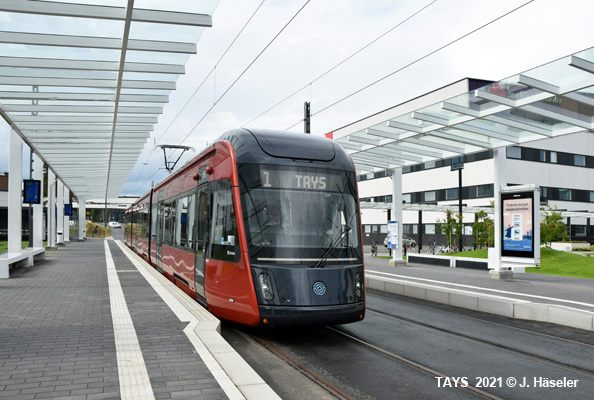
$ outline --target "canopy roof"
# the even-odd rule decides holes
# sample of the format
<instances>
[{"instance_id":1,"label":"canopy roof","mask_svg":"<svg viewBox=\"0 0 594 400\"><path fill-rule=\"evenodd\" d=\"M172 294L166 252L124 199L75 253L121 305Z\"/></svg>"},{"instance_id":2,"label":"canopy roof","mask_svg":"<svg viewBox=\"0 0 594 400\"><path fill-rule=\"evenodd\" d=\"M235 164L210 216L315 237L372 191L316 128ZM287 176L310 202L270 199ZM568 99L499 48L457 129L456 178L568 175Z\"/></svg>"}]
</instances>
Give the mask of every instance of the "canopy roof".
<instances>
[{"instance_id":1,"label":"canopy roof","mask_svg":"<svg viewBox=\"0 0 594 400\"><path fill-rule=\"evenodd\" d=\"M76 196L83 198L114 198L118 196L141 152L171 93L176 87L176 79L185 72L185 64L190 55L196 53L196 44L204 28L212 25L211 15L219 0L179 0L173 1L135 0L84 0L59 2L51 0L0 0L0 114L23 139L49 166Z\"/></svg>"},{"instance_id":2,"label":"canopy roof","mask_svg":"<svg viewBox=\"0 0 594 400\"><path fill-rule=\"evenodd\" d=\"M458 213L460 207L456 204L447 205L443 204L428 204L406 203L401 207L405 211L441 212L448 210ZM553 211L542 210L543 213L559 212L565 218L569 217L582 218L594 218L594 212L584 211L551 210ZM363 209L377 209L384 210L393 208L393 204L386 202L374 202L362 201L359 206ZM494 214L494 208L490 206L481 207L479 206L465 206L462 207L462 213L475 213L482 211L488 214Z\"/></svg>"},{"instance_id":3,"label":"canopy roof","mask_svg":"<svg viewBox=\"0 0 594 400\"><path fill-rule=\"evenodd\" d=\"M565 135L594 129L594 47L586 50L443 101L408 112L400 111L407 107L396 107L338 130L333 137L351 154L359 172L371 172L462 155L495 148L521 144L531 141ZM378 116L387 116L392 109L394 113L378 122Z\"/></svg>"}]
</instances>

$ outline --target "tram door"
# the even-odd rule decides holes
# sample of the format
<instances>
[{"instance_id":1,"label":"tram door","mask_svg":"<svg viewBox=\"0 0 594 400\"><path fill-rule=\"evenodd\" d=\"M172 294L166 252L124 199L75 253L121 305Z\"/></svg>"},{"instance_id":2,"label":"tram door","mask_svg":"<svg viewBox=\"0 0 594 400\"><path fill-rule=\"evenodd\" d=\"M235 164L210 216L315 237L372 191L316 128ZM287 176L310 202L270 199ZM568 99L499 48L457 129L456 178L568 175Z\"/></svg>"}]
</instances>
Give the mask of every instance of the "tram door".
<instances>
[{"instance_id":1,"label":"tram door","mask_svg":"<svg viewBox=\"0 0 594 400\"><path fill-rule=\"evenodd\" d=\"M206 167L202 167L199 171L200 176L195 204L196 209L195 238L194 245L195 255L195 285L198 301L206 305L205 290L204 286L205 278L205 261L206 247L208 240L208 198L208 178L205 172Z\"/></svg>"},{"instance_id":2,"label":"tram door","mask_svg":"<svg viewBox=\"0 0 594 400\"><path fill-rule=\"evenodd\" d=\"M158 195L157 215L156 232L156 263L158 271L162 273L163 271L161 260L162 246L163 239L164 221L164 201L163 203L164 192L160 191Z\"/></svg>"}]
</instances>

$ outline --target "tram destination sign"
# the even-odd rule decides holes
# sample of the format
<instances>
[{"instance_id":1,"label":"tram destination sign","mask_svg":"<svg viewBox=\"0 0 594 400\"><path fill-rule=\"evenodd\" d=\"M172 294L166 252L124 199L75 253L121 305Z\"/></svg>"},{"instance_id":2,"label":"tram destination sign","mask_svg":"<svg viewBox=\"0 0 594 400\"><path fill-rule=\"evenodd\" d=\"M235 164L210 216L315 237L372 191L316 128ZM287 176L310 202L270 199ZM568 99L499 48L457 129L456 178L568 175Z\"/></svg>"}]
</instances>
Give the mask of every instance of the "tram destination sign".
<instances>
[{"instance_id":1,"label":"tram destination sign","mask_svg":"<svg viewBox=\"0 0 594 400\"><path fill-rule=\"evenodd\" d=\"M288 170L274 169L260 169L260 176L262 187L266 188L287 189L307 190L322 191L332 191L343 187L343 175L334 173L330 173L313 169L292 169Z\"/></svg>"}]
</instances>

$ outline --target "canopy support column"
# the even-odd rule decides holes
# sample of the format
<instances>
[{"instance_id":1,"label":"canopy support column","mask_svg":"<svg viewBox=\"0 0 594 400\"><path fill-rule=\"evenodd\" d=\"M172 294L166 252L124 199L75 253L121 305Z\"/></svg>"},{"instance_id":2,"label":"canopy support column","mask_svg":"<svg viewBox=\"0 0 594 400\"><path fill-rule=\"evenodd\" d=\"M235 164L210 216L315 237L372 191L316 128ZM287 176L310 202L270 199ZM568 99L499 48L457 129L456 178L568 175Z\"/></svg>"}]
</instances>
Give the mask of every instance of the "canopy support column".
<instances>
[{"instance_id":1,"label":"canopy support column","mask_svg":"<svg viewBox=\"0 0 594 400\"><path fill-rule=\"evenodd\" d=\"M23 178L22 173L22 152L23 148L22 141L18 134L12 128L10 132L9 146L10 150L9 155L9 179L8 202L8 253L21 253L22 249L21 245L22 241L22 182Z\"/></svg>"},{"instance_id":2,"label":"canopy support column","mask_svg":"<svg viewBox=\"0 0 594 400\"><path fill-rule=\"evenodd\" d=\"M48 218L47 227L48 231L47 236L47 244L50 249L56 249L56 207L55 203L56 183L56 177L53 171L48 167L48 179L47 183L48 191L47 216Z\"/></svg>"},{"instance_id":3,"label":"canopy support column","mask_svg":"<svg viewBox=\"0 0 594 400\"><path fill-rule=\"evenodd\" d=\"M43 225L43 202L40 204L34 204L32 208L33 208L33 247L36 248L43 247L43 232L44 234ZM34 164L33 178L42 182L40 189L39 198L43 200L45 196L44 190L43 179L44 174L43 173L44 162L43 162L36 153Z\"/></svg>"},{"instance_id":4,"label":"canopy support column","mask_svg":"<svg viewBox=\"0 0 594 400\"><path fill-rule=\"evenodd\" d=\"M79 211L78 215L79 221L78 226L79 224L78 235L78 240L85 240L86 236L86 200L83 198L79 198Z\"/></svg>"},{"instance_id":5,"label":"canopy support column","mask_svg":"<svg viewBox=\"0 0 594 400\"><path fill-rule=\"evenodd\" d=\"M68 215L64 215L63 220L64 231L63 238L64 242L67 243L70 241L69 233L70 229L70 216ZM70 204L70 191L65 185L64 188L64 194L63 199L64 199L63 203L66 204Z\"/></svg>"},{"instance_id":6,"label":"canopy support column","mask_svg":"<svg viewBox=\"0 0 594 400\"><path fill-rule=\"evenodd\" d=\"M393 201L392 210L392 220L397 222L397 230L398 234L397 247L393 253L393 258L389 263L390 266L406 265L406 263L403 259L402 239L403 229L402 216L403 218L402 195L402 168L396 168L392 170L392 197Z\"/></svg>"},{"instance_id":7,"label":"canopy support column","mask_svg":"<svg viewBox=\"0 0 594 400\"><path fill-rule=\"evenodd\" d=\"M64 185L62 181L58 179L57 184L57 195L56 216L57 226L56 233L57 231L57 236L56 245L60 246L64 245Z\"/></svg>"}]
</instances>

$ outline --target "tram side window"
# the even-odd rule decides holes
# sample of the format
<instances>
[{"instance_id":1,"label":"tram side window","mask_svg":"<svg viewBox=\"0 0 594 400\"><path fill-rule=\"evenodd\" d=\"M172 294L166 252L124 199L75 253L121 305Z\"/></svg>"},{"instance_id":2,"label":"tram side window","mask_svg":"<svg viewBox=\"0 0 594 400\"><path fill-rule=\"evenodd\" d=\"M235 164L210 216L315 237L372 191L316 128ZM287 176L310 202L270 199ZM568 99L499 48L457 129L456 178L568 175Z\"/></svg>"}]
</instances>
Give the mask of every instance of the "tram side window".
<instances>
[{"instance_id":1,"label":"tram side window","mask_svg":"<svg viewBox=\"0 0 594 400\"><path fill-rule=\"evenodd\" d=\"M211 258L225 261L238 262L240 254L238 239L236 219L231 182L227 179L222 179L211 183L211 207L212 212L211 229L211 237L209 253Z\"/></svg>"},{"instance_id":2,"label":"tram side window","mask_svg":"<svg viewBox=\"0 0 594 400\"><path fill-rule=\"evenodd\" d=\"M130 215L129 213L124 216L124 229L125 239L128 240L130 239L130 235L131 219L131 213Z\"/></svg>"},{"instance_id":3,"label":"tram side window","mask_svg":"<svg viewBox=\"0 0 594 400\"><path fill-rule=\"evenodd\" d=\"M207 202L208 201L206 184L199 188L196 199L197 203L196 228L196 250L199 255L203 255L206 248L207 235L208 211Z\"/></svg>"},{"instance_id":4,"label":"tram side window","mask_svg":"<svg viewBox=\"0 0 594 400\"><path fill-rule=\"evenodd\" d=\"M191 249L193 244L194 237L195 211L195 194L193 194L188 197L187 212L187 240L186 247Z\"/></svg>"},{"instance_id":5,"label":"tram side window","mask_svg":"<svg viewBox=\"0 0 594 400\"><path fill-rule=\"evenodd\" d=\"M140 237L145 238L143 239L148 239L148 220L149 216L148 212L148 208L144 208L141 212L141 233Z\"/></svg>"},{"instance_id":6,"label":"tram side window","mask_svg":"<svg viewBox=\"0 0 594 400\"><path fill-rule=\"evenodd\" d=\"M175 221L176 211L175 213L176 202L175 200L171 201L165 202L164 207L164 223L163 242L169 243L173 243Z\"/></svg>"},{"instance_id":7,"label":"tram side window","mask_svg":"<svg viewBox=\"0 0 594 400\"><path fill-rule=\"evenodd\" d=\"M154 204L153 206L152 204L151 222L150 220L151 228L151 236L150 240L155 242L156 238L156 234L157 230L156 231L157 225L157 208L158 208L156 204Z\"/></svg>"},{"instance_id":8,"label":"tram side window","mask_svg":"<svg viewBox=\"0 0 594 400\"><path fill-rule=\"evenodd\" d=\"M188 236L187 232L188 226L188 197L184 197L177 200L175 219L177 223L175 227L175 239L174 244L182 247L186 247L187 243Z\"/></svg>"}]
</instances>

